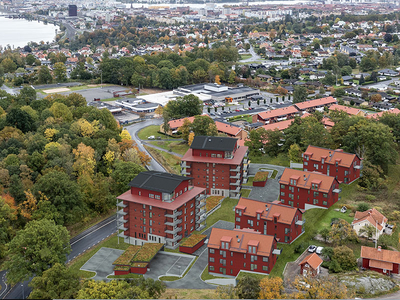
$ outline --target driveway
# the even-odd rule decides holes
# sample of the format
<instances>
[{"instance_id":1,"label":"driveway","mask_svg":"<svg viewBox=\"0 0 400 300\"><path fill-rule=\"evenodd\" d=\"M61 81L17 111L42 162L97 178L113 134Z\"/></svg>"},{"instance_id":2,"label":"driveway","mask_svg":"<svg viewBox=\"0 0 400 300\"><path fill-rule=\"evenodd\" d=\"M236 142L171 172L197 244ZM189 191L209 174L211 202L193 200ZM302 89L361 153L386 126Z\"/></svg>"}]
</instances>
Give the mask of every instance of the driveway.
<instances>
[{"instance_id":1,"label":"driveway","mask_svg":"<svg viewBox=\"0 0 400 300\"><path fill-rule=\"evenodd\" d=\"M185 273L186 269L189 267L192 262L196 257L192 255L187 255L168 252L159 252L155 257L150 263L150 270L143 277L150 278L157 280L161 276L180 276Z\"/></svg>"}]
</instances>

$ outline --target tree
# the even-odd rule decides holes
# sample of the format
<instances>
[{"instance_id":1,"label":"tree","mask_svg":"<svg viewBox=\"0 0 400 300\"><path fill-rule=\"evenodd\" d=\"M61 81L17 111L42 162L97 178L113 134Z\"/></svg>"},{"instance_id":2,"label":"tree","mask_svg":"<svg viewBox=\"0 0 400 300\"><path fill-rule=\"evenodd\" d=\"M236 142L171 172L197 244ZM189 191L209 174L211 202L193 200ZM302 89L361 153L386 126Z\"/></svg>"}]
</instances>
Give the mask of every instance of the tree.
<instances>
[{"instance_id":1,"label":"tree","mask_svg":"<svg viewBox=\"0 0 400 300\"><path fill-rule=\"evenodd\" d=\"M282 299L283 297L283 291L284 289L283 284L283 280L279 277L275 277L271 278L269 277L264 277L260 282L260 291L258 299Z\"/></svg>"},{"instance_id":2,"label":"tree","mask_svg":"<svg viewBox=\"0 0 400 300\"><path fill-rule=\"evenodd\" d=\"M44 65L40 67L38 74L38 82L42 84L48 84L52 82L53 78L48 67Z\"/></svg>"},{"instance_id":3,"label":"tree","mask_svg":"<svg viewBox=\"0 0 400 300\"><path fill-rule=\"evenodd\" d=\"M164 121L168 121L172 119L178 119L184 117L188 117L200 115L202 112L203 104L198 97L192 94L190 94L183 97L179 97L174 101L169 101L165 107L163 113Z\"/></svg>"},{"instance_id":4,"label":"tree","mask_svg":"<svg viewBox=\"0 0 400 300\"><path fill-rule=\"evenodd\" d=\"M215 83L220 85L221 84L220 77L221 76L217 75L215 77Z\"/></svg>"},{"instance_id":5,"label":"tree","mask_svg":"<svg viewBox=\"0 0 400 300\"><path fill-rule=\"evenodd\" d=\"M363 74L361 74L359 81L359 85L361 85L366 82L365 81Z\"/></svg>"},{"instance_id":6,"label":"tree","mask_svg":"<svg viewBox=\"0 0 400 300\"><path fill-rule=\"evenodd\" d=\"M236 293L239 299L257 299L259 296L260 290L260 281L252 276L246 275L242 277L237 281L236 289Z\"/></svg>"},{"instance_id":7,"label":"tree","mask_svg":"<svg viewBox=\"0 0 400 300\"><path fill-rule=\"evenodd\" d=\"M94 157L95 153L95 151L93 148L82 143L80 143L77 148L78 149L73 149L73 153L75 156L75 161L73 165L74 171L78 174L76 175L80 176L85 173L89 175L89 176L93 176L95 167L96 167L96 161Z\"/></svg>"},{"instance_id":8,"label":"tree","mask_svg":"<svg viewBox=\"0 0 400 300\"><path fill-rule=\"evenodd\" d=\"M195 117L192 124L192 131L194 132L195 136L207 136L207 132L208 132L210 128L210 124L214 124L215 126L214 120L209 117L210 116L204 115L205 116L200 115L199 116L195 116ZM212 133L213 131L214 130L209 131Z\"/></svg>"},{"instance_id":9,"label":"tree","mask_svg":"<svg viewBox=\"0 0 400 300\"><path fill-rule=\"evenodd\" d=\"M324 228L319 232L322 238L324 239L325 243L328 241L330 234L330 230L328 228Z\"/></svg>"},{"instance_id":10,"label":"tree","mask_svg":"<svg viewBox=\"0 0 400 300\"><path fill-rule=\"evenodd\" d=\"M280 146L282 145L282 140L284 136L282 132L277 129L273 130L267 130L266 133L266 142L264 146L265 153L273 157L275 157L279 154L280 150Z\"/></svg>"},{"instance_id":11,"label":"tree","mask_svg":"<svg viewBox=\"0 0 400 300\"><path fill-rule=\"evenodd\" d=\"M377 102L381 102L382 100L382 96L380 94L376 93L377 94L372 94L370 97L370 99L371 101L376 103Z\"/></svg>"},{"instance_id":12,"label":"tree","mask_svg":"<svg viewBox=\"0 0 400 300\"><path fill-rule=\"evenodd\" d=\"M90 280L86 280L83 284L82 288L78 291L77 298L80 299L150 299L149 293L145 290L141 290L141 288L137 286L131 286L128 281L113 280L109 282Z\"/></svg>"},{"instance_id":13,"label":"tree","mask_svg":"<svg viewBox=\"0 0 400 300\"><path fill-rule=\"evenodd\" d=\"M292 162L299 163L301 163L303 160L301 156L302 155L302 151L298 144L294 143L295 144L290 145L289 152L288 151L289 158Z\"/></svg>"},{"instance_id":14,"label":"tree","mask_svg":"<svg viewBox=\"0 0 400 300\"><path fill-rule=\"evenodd\" d=\"M192 125L192 124L188 118L185 118L181 127L179 127L179 131L181 132L182 139L186 141L188 141L189 135L191 131Z\"/></svg>"},{"instance_id":15,"label":"tree","mask_svg":"<svg viewBox=\"0 0 400 300\"><path fill-rule=\"evenodd\" d=\"M361 61L360 66L360 68L363 72L373 70L377 67L377 61L373 58L369 58L368 56L364 56Z\"/></svg>"},{"instance_id":16,"label":"tree","mask_svg":"<svg viewBox=\"0 0 400 300\"><path fill-rule=\"evenodd\" d=\"M188 143L189 147L190 147L194 139L195 134L192 132L190 132L188 139Z\"/></svg>"},{"instance_id":17,"label":"tree","mask_svg":"<svg viewBox=\"0 0 400 300\"><path fill-rule=\"evenodd\" d=\"M255 155L256 156L261 154L262 152L259 151L263 150L264 145L264 141L266 141L266 130L262 127L255 130L251 130L249 136L249 140L245 141L245 145L248 146L251 153L251 155Z\"/></svg>"},{"instance_id":18,"label":"tree","mask_svg":"<svg viewBox=\"0 0 400 300\"><path fill-rule=\"evenodd\" d=\"M235 82L236 74L234 70L231 70L230 74L229 72L228 83L230 84L234 84Z\"/></svg>"},{"instance_id":19,"label":"tree","mask_svg":"<svg viewBox=\"0 0 400 300\"><path fill-rule=\"evenodd\" d=\"M42 220L29 222L24 229L20 230L12 240L9 247L9 260L4 264L8 271L7 276L7 280L12 284L26 280L33 275L41 276L45 270L57 263L64 263L66 256L71 250L69 242L69 234L66 228L56 224L51 220L44 219Z\"/></svg>"},{"instance_id":20,"label":"tree","mask_svg":"<svg viewBox=\"0 0 400 300\"><path fill-rule=\"evenodd\" d=\"M6 255L7 245L10 241L14 234L14 230L12 225L12 221L16 219L15 212L15 210L8 205L3 197L0 197L0 259L1 259Z\"/></svg>"},{"instance_id":21,"label":"tree","mask_svg":"<svg viewBox=\"0 0 400 300\"><path fill-rule=\"evenodd\" d=\"M371 225L367 225L362 227L361 227L358 232L359 236L363 236L367 238L368 239L372 239L376 232L376 228Z\"/></svg>"},{"instance_id":22,"label":"tree","mask_svg":"<svg viewBox=\"0 0 400 300\"><path fill-rule=\"evenodd\" d=\"M160 105L156 108L155 113L156 115L161 116L162 116L163 112L163 107Z\"/></svg>"},{"instance_id":23,"label":"tree","mask_svg":"<svg viewBox=\"0 0 400 300\"><path fill-rule=\"evenodd\" d=\"M340 244L340 245L347 241L352 241L357 240L357 235L355 231L348 222L342 219L338 219L340 220L336 223L332 225L332 230L331 228L330 236L334 244Z\"/></svg>"},{"instance_id":24,"label":"tree","mask_svg":"<svg viewBox=\"0 0 400 300\"><path fill-rule=\"evenodd\" d=\"M296 298L314 299L337 299L352 298L352 294L348 290L345 284L341 282L334 276L325 277L297 276L294 282L294 287L303 293ZM290 297L295 298L297 297Z\"/></svg>"},{"instance_id":25,"label":"tree","mask_svg":"<svg viewBox=\"0 0 400 300\"><path fill-rule=\"evenodd\" d=\"M7 114L6 119L6 123L8 126L12 126L17 128L23 132L26 133L26 132L35 130L36 126L34 121L30 115L26 112L22 110L19 108L14 108Z\"/></svg>"},{"instance_id":26,"label":"tree","mask_svg":"<svg viewBox=\"0 0 400 300\"><path fill-rule=\"evenodd\" d=\"M29 296L29 299L73 299L76 297L79 287L80 283L78 274L74 272L70 269L66 268L64 264L56 263L49 269L43 272L42 276L38 276L34 277L29 285L32 287L32 291Z\"/></svg>"},{"instance_id":27,"label":"tree","mask_svg":"<svg viewBox=\"0 0 400 300\"><path fill-rule=\"evenodd\" d=\"M298 103L306 101L308 95L306 87L302 86L297 86L294 88L293 99L293 103Z\"/></svg>"},{"instance_id":28,"label":"tree","mask_svg":"<svg viewBox=\"0 0 400 300\"><path fill-rule=\"evenodd\" d=\"M49 109L52 114L53 114L55 118L60 118L68 122L68 121L72 121L73 117L72 113L68 107L64 104L63 103L55 102Z\"/></svg>"},{"instance_id":29,"label":"tree","mask_svg":"<svg viewBox=\"0 0 400 300\"><path fill-rule=\"evenodd\" d=\"M58 82L64 82L67 78L66 67L64 63L62 62L58 62L54 64L54 73L55 77Z\"/></svg>"},{"instance_id":30,"label":"tree","mask_svg":"<svg viewBox=\"0 0 400 300\"><path fill-rule=\"evenodd\" d=\"M207 136L216 136L218 135L218 131L216 126L215 123L210 123L208 126L206 133Z\"/></svg>"},{"instance_id":31,"label":"tree","mask_svg":"<svg viewBox=\"0 0 400 300\"><path fill-rule=\"evenodd\" d=\"M351 249L346 246L339 246L341 247L336 247L332 250L334 250L334 254L332 258L332 259L337 261L342 269L342 270L347 271L351 271L356 269L357 267L357 260L354 254L352 249Z\"/></svg>"},{"instance_id":32,"label":"tree","mask_svg":"<svg viewBox=\"0 0 400 300\"><path fill-rule=\"evenodd\" d=\"M5 73L10 73L14 72L17 68L17 64L10 58L5 58L1 63L2 68L3 66L4 72Z\"/></svg>"},{"instance_id":33,"label":"tree","mask_svg":"<svg viewBox=\"0 0 400 300\"><path fill-rule=\"evenodd\" d=\"M112 189L115 194L121 194L125 192L129 189L129 182L133 180L139 173L145 171L143 167L132 162L117 161L115 164L115 169L111 176L114 182Z\"/></svg>"}]
</instances>

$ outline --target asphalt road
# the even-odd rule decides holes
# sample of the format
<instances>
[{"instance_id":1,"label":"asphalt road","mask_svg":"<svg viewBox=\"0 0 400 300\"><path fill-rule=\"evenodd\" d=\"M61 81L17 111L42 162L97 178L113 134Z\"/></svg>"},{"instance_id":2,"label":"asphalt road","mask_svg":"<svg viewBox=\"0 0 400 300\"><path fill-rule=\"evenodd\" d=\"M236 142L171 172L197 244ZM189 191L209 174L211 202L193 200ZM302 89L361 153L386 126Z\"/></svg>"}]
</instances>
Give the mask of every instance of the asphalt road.
<instances>
[{"instance_id":1,"label":"asphalt road","mask_svg":"<svg viewBox=\"0 0 400 300\"><path fill-rule=\"evenodd\" d=\"M258 54L256 54L251 44L250 45L249 53L253 56L247 59L242 60L239 62L251 62L256 61L262 59ZM249 43L249 42L246 38L245 43Z\"/></svg>"},{"instance_id":2,"label":"asphalt road","mask_svg":"<svg viewBox=\"0 0 400 300\"><path fill-rule=\"evenodd\" d=\"M20 88L9 88L8 86L4 85L3 84L0 88L5 91L9 94L11 95L15 95L19 94L19 92Z\"/></svg>"},{"instance_id":3,"label":"asphalt road","mask_svg":"<svg viewBox=\"0 0 400 300\"><path fill-rule=\"evenodd\" d=\"M102 221L88 229L83 232L70 240L71 247L72 251L67 257L67 263L71 260L87 250L100 242L112 234L116 232L116 219L115 214L107 219ZM9 287L6 292L0 295L1 299L23 299L27 297L31 293L31 289L28 285L31 280L19 283L12 288L10 291ZM1 273L1 283L3 286L3 273Z\"/></svg>"},{"instance_id":4,"label":"asphalt road","mask_svg":"<svg viewBox=\"0 0 400 300\"><path fill-rule=\"evenodd\" d=\"M141 122L125 127L128 131L130 134L132 138L137 144L139 149L144 152L151 156L143 146L142 142L141 141L137 135L137 132L141 130L141 129L151 125L159 125L163 123L162 119L151 119L143 122ZM167 172L153 157L147 169L151 170L163 172Z\"/></svg>"}]
</instances>

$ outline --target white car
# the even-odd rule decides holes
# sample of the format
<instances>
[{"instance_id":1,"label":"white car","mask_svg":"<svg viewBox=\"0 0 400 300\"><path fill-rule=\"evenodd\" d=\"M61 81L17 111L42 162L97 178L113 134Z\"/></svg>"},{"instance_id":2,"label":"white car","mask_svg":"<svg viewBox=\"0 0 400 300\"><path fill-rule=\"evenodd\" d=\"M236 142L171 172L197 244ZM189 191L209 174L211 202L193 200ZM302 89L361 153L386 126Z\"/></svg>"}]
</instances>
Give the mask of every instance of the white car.
<instances>
[{"instance_id":1,"label":"white car","mask_svg":"<svg viewBox=\"0 0 400 300\"><path fill-rule=\"evenodd\" d=\"M155 138L155 136L151 135L153 136L149 136L148 139L149 140L154 140Z\"/></svg>"},{"instance_id":2,"label":"white car","mask_svg":"<svg viewBox=\"0 0 400 300\"><path fill-rule=\"evenodd\" d=\"M322 250L325 248L320 246L318 248L317 246L316 253L316 254L321 255L322 254Z\"/></svg>"}]
</instances>

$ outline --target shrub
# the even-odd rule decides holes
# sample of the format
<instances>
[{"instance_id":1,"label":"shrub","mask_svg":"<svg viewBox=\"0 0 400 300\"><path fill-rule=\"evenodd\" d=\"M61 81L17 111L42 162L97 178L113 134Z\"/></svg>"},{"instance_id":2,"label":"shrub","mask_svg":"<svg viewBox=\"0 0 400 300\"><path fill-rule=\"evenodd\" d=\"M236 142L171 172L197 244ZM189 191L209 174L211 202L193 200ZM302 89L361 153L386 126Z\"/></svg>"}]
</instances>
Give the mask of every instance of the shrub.
<instances>
[{"instance_id":1,"label":"shrub","mask_svg":"<svg viewBox=\"0 0 400 300\"><path fill-rule=\"evenodd\" d=\"M322 254L325 258L326 257L331 260L334 254L334 251L332 247L324 247L323 251L322 249Z\"/></svg>"},{"instance_id":2,"label":"shrub","mask_svg":"<svg viewBox=\"0 0 400 300\"><path fill-rule=\"evenodd\" d=\"M342 269L346 271L350 271L353 270L357 268L357 261L352 249L351 249L346 246L342 246L334 248L334 254L332 258L332 261L336 260L339 264Z\"/></svg>"},{"instance_id":3,"label":"shrub","mask_svg":"<svg viewBox=\"0 0 400 300\"><path fill-rule=\"evenodd\" d=\"M329 271L333 273L338 273L343 271L343 270L340 265L338 261L334 259L331 262L330 260L329 267Z\"/></svg>"},{"instance_id":4,"label":"shrub","mask_svg":"<svg viewBox=\"0 0 400 300\"><path fill-rule=\"evenodd\" d=\"M310 245L306 242L303 242L299 244L294 248L294 252L297 253L301 253Z\"/></svg>"},{"instance_id":5,"label":"shrub","mask_svg":"<svg viewBox=\"0 0 400 300\"><path fill-rule=\"evenodd\" d=\"M257 172L254 177L253 182L262 182L267 180L269 172Z\"/></svg>"},{"instance_id":6,"label":"shrub","mask_svg":"<svg viewBox=\"0 0 400 300\"><path fill-rule=\"evenodd\" d=\"M365 203L359 203L357 207L357 211L363 212L369 210L370 208L369 204Z\"/></svg>"},{"instance_id":7,"label":"shrub","mask_svg":"<svg viewBox=\"0 0 400 300\"><path fill-rule=\"evenodd\" d=\"M366 200L371 202L372 201L376 200L376 197L373 195L367 195L366 198Z\"/></svg>"}]
</instances>

